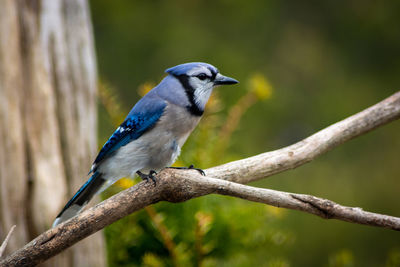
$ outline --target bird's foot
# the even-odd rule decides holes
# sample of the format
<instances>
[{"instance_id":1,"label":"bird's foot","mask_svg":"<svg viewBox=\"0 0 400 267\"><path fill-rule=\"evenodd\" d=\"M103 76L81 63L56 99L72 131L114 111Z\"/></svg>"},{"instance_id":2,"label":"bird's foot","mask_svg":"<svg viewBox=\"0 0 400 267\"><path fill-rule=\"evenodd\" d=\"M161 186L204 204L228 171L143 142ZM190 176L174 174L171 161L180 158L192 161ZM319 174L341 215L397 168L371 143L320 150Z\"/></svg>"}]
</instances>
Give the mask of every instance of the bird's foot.
<instances>
[{"instance_id":1,"label":"bird's foot","mask_svg":"<svg viewBox=\"0 0 400 267\"><path fill-rule=\"evenodd\" d=\"M136 172L138 175L142 180L146 180L146 182L148 182L150 178L153 182L155 187L156 183L156 179L155 174L156 176L157 172L153 170L150 170L149 174L145 174L139 171Z\"/></svg>"},{"instance_id":2,"label":"bird's foot","mask_svg":"<svg viewBox=\"0 0 400 267\"><path fill-rule=\"evenodd\" d=\"M201 175L205 176L205 172L201 169L199 168L195 168L194 165L190 165L189 167L168 167L166 168L177 169L190 170L194 170L198 171Z\"/></svg>"}]
</instances>

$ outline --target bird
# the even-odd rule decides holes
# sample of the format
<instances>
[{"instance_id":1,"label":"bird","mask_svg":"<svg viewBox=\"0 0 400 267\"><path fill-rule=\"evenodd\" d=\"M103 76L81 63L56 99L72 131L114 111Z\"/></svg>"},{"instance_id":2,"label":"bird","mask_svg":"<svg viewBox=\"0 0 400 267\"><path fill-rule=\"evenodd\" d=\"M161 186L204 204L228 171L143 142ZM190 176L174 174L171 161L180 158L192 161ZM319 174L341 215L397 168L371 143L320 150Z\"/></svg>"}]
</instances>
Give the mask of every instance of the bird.
<instances>
[{"instance_id":1,"label":"bird","mask_svg":"<svg viewBox=\"0 0 400 267\"><path fill-rule=\"evenodd\" d=\"M200 121L214 87L221 85L231 85L239 82L234 79L220 74L218 69L211 64L200 62L189 62L166 69L167 76L155 87L146 94L136 103L120 126L114 132L99 152L92 165L89 173L90 177L67 203L55 219L53 227L79 214L95 194L100 193L122 177L133 177L137 175L144 180L152 180L156 184L155 175L159 171L172 165L180 154L181 149L188 137ZM189 167L175 167L182 169L197 169L190 165ZM197 170L204 174L201 168Z\"/></svg>"}]
</instances>

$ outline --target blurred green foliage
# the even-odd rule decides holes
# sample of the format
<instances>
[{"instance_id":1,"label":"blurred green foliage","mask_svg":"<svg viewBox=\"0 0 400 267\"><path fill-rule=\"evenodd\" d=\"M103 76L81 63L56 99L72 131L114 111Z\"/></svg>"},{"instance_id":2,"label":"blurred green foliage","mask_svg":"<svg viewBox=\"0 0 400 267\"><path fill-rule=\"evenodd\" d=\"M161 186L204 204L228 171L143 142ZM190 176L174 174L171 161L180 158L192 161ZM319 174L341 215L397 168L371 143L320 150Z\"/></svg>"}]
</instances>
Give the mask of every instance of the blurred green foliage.
<instances>
[{"instance_id":1,"label":"blurred green foliage","mask_svg":"<svg viewBox=\"0 0 400 267\"><path fill-rule=\"evenodd\" d=\"M400 79L400 1L280 1L274 0L222 1L115 1L95 0L91 4L101 82L99 135L101 145L141 95L161 80L165 68L191 61L204 61L215 65L225 74L237 79L242 83L233 87L221 87L216 90L207 108L207 113L184 147L178 164L204 168L286 146L377 102L398 90ZM328 221L303 213L272 208L242 200L218 196L207 196L180 204L160 203L148 210L138 212L121 220L106 229L108 252L110 266L399 266L400 233L393 231L335 221ZM346 144L304 166L258 182L252 185L294 192L311 194L330 199L345 205L361 207L368 210L399 216L400 176L400 122L394 122ZM132 184L128 179L117 184L124 188ZM106 196L119 191L117 186L106 192Z\"/></svg>"}]
</instances>

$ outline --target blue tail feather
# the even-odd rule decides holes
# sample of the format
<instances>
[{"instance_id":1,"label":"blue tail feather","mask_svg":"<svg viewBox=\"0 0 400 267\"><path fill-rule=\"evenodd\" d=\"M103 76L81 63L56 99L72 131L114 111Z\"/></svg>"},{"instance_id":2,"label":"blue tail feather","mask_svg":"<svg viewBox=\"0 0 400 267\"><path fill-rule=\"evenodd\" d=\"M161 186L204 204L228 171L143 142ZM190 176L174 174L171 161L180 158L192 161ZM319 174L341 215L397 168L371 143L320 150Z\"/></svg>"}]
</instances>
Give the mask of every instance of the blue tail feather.
<instances>
[{"instance_id":1,"label":"blue tail feather","mask_svg":"<svg viewBox=\"0 0 400 267\"><path fill-rule=\"evenodd\" d=\"M69 219L78 214L82 209L99 190L106 181L102 176L100 172L96 171L88 180L75 194L68 202L59 214L53 224L53 228L60 223Z\"/></svg>"}]
</instances>

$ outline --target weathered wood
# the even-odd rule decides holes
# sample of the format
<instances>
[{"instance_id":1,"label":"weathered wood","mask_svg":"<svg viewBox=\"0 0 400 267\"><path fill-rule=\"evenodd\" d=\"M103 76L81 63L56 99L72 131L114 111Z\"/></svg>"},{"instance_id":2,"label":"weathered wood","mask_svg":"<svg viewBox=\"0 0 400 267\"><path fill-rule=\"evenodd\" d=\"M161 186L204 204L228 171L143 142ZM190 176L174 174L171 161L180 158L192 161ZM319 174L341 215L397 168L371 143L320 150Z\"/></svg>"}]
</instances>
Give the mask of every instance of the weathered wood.
<instances>
[{"instance_id":1,"label":"weathered wood","mask_svg":"<svg viewBox=\"0 0 400 267\"><path fill-rule=\"evenodd\" d=\"M49 228L56 215L74 191L83 183L97 149L96 130L97 126L96 99L96 85L97 79L95 55L88 3L84 0L23 0L17 1L7 0L2 2L0 12L0 146L7 149L0 150L0 181L1 185L0 220L0 236L15 223L17 227L7 247L8 252L14 250L41 232ZM65 254L51 262L47 266L105 266L104 242L102 235L98 234L92 238L75 246Z\"/></svg>"},{"instance_id":2,"label":"weathered wood","mask_svg":"<svg viewBox=\"0 0 400 267\"><path fill-rule=\"evenodd\" d=\"M6 252L15 250L29 240L26 217L26 203L28 183L27 180L28 174L26 166L26 147L24 135L23 117L22 80L19 31L18 19L18 11L14 0L4 0L0 9L0 239L4 239L8 231L14 224L18 227L13 236L9 241Z\"/></svg>"}]
</instances>

